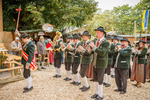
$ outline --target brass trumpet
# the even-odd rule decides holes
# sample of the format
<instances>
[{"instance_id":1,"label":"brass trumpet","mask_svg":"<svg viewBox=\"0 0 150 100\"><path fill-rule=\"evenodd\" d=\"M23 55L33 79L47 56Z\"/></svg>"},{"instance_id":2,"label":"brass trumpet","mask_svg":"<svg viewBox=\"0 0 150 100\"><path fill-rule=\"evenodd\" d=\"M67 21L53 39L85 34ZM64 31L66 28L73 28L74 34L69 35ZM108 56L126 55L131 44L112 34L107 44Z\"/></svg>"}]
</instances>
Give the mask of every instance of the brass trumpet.
<instances>
[{"instance_id":1,"label":"brass trumpet","mask_svg":"<svg viewBox=\"0 0 150 100\"><path fill-rule=\"evenodd\" d=\"M56 35L53 40L53 43L56 44L56 39L60 36L62 36L61 32L57 31L56 34ZM60 52L60 48L54 48L54 47L53 45L53 50L56 51Z\"/></svg>"}]
</instances>

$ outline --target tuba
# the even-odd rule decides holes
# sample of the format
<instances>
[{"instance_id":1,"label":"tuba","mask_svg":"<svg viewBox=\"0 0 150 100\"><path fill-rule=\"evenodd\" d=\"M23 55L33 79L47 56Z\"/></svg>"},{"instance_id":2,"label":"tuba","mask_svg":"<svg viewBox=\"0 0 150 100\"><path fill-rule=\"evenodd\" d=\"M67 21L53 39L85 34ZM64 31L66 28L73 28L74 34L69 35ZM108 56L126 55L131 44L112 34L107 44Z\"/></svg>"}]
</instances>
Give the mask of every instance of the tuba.
<instances>
[{"instance_id":1,"label":"tuba","mask_svg":"<svg viewBox=\"0 0 150 100\"><path fill-rule=\"evenodd\" d=\"M61 32L57 31L55 36L53 40L53 44L56 44L56 39L60 36L62 36ZM55 51L59 51L60 53L60 48L56 48L58 49L54 48L54 45L53 47L54 52Z\"/></svg>"}]
</instances>

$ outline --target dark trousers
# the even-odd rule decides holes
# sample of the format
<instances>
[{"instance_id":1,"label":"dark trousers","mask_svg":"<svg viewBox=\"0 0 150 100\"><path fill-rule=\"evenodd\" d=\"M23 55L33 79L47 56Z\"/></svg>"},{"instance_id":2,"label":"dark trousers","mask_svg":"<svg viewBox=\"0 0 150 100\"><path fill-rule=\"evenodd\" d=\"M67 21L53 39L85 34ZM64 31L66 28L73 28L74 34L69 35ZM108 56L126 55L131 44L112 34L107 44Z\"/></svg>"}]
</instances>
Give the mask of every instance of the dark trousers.
<instances>
[{"instance_id":1,"label":"dark trousers","mask_svg":"<svg viewBox=\"0 0 150 100\"><path fill-rule=\"evenodd\" d=\"M127 78L128 70L130 69L127 68L123 69L119 68L115 68L115 78L116 84L119 90L124 91L126 91L127 85Z\"/></svg>"},{"instance_id":2,"label":"dark trousers","mask_svg":"<svg viewBox=\"0 0 150 100\"><path fill-rule=\"evenodd\" d=\"M110 72L112 65L108 65L108 66L105 71L106 74L109 75L110 75Z\"/></svg>"},{"instance_id":3,"label":"dark trousers","mask_svg":"<svg viewBox=\"0 0 150 100\"><path fill-rule=\"evenodd\" d=\"M68 71L70 71L71 63L67 62L65 62L65 69Z\"/></svg>"},{"instance_id":4,"label":"dark trousers","mask_svg":"<svg viewBox=\"0 0 150 100\"><path fill-rule=\"evenodd\" d=\"M23 72L24 78L27 78L31 76L31 73L30 68L28 69L27 70L25 66L27 65L24 65L24 71Z\"/></svg>"},{"instance_id":5,"label":"dark trousers","mask_svg":"<svg viewBox=\"0 0 150 100\"><path fill-rule=\"evenodd\" d=\"M72 70L73 74L77 74L78 72L79 63L72 63Z\"/></svg>"},{"instance_id":6,"label":"dark trousers","mask_svg":"<svg viewBox=\"0 0 150 100\"><path fill-rule=\"evenodd\" d=\"M114 68L115 62L117 61L113 60L113 63L111 67Z\"/></svg>"},{"instance_id":7,"label":"dark trousers","mask_svg":"<svg viewBox=\"0 0 150 100\"><path fill-rule=\"evenodd\" d=\"M99 83L101 85L103 83L103 79L105 71L105 69L97 68L93 68L93 77L94 75L93 79L94 81Z\"/></svg>"},{"instance_id":8,"label":"dark trousers","mask_svg":"<svg viewBox=\"0 0 150 100\"><path fill-rule=\"evenodd\" d=\"M89 64L81 64L81 74L80 72L81 77L85 77L86 71L89 66Z\"/></svg>"},{"instance_id":9,"label":"dark trousers","mask_svg":"<svg viewBox=\"0 0 150 100\"><path fill-rule=\"evenodd\" d=\"M61 66L61 64L62 58L54 58L54 65L56 68L60 68Z\"/></svg>"}]
</instances>

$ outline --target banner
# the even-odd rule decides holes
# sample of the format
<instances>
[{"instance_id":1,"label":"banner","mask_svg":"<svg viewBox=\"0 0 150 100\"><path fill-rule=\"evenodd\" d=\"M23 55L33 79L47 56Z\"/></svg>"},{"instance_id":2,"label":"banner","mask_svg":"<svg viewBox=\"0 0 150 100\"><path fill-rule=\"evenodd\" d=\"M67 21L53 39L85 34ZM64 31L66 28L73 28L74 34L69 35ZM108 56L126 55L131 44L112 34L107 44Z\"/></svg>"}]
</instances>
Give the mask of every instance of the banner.
<instances>
[{"instance_id":1,"label":"banner","mask_svg":"<svg viewBox=\"0 0 150 100\"><path fill-rule=\"evenodd\" d=\"M143 14L142 23L142 30L145 31L146 31L148 23L148 20L149 10L144 10Z\"/></svg>"}]
</instances>

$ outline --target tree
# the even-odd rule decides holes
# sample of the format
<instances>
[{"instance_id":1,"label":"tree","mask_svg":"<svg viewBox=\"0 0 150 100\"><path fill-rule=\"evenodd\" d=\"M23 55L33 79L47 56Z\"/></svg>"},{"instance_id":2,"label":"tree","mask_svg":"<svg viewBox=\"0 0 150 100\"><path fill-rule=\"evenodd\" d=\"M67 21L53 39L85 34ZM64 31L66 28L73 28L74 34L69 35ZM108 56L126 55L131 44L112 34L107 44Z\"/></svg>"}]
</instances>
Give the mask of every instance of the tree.
<instances>
[{"instance_id":1,"label":"tree","mask_svg":"<svg viewBox=\"0 0 150 100\"><path fill-rule=\"evenodd\" d=\"M10 31L14 31L15 29L16 20L17 16L17 11L16 13L15 9L18 8L20 4L22 8L23 9L21 13L20 18L19 30L25 30L41 28L44 23L49 23L55 26L55 29L59 29L61 30L67 25L80 27L85 24L85 20L91 19L96 11L97 11L97 2L96 2L93 0L11 0L13 1L9 0L5 1L3 0L3 15L5 19L4 22L4 30Z\"/></svg>"},{"instance_id":2,"label":"tree","mask_svg":"<svg viewBox=\"0 0 150 100\"><path fill-rule=\"evenodd\" d=\"M142 18L143 10L149 10L150 8L150 4L149 0L142 0L142 1L138 3L138 4L133 7L129 6L128 4L126 5L115 7L111 10L106 10L103 12L102 13L100 9L98 12L99 13L96 13L92 20L87 21L87 30L93 35L95 35L95 32L93 30L99 26L103 26L105 28L106 32L111 31L113 26L114 31L116 31L118 35L119 34L133 34L134 28L134 21L136 21L137 25L137 32L143 31L142 30L142 25L141 27L142 22ZM148 32L150 29L150 16L149 18L148 27Z\"/></svg>"}]
</instances>

